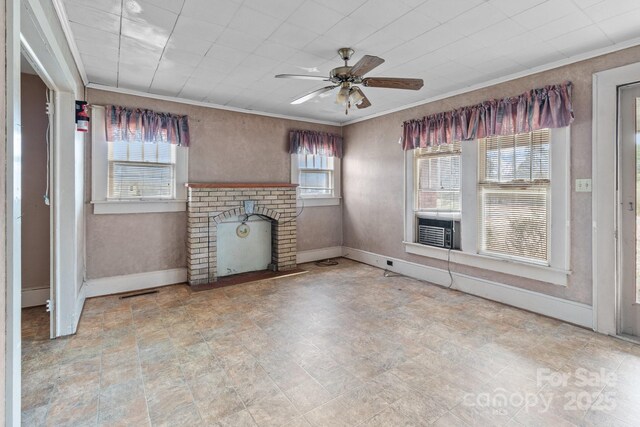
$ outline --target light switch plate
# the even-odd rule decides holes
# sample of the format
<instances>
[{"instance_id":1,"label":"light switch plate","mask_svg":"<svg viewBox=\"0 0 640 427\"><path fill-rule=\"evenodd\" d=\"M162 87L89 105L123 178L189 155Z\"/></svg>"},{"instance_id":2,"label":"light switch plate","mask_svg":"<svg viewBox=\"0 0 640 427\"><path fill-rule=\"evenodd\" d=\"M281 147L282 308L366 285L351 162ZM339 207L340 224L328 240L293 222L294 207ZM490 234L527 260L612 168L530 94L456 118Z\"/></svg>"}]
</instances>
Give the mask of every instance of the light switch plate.
<instances>
[{"instance_id":1,"label":"light switch plate","mask_svg":"<svg viewBox=\"0 0 640 427\"><path fill-rule=\"evenodd\" d=\"M576 183L575 188L576 188L576 192L591 192L592 190L592 180L590 179L576 179Z\"/></svg>"}]
</instances>

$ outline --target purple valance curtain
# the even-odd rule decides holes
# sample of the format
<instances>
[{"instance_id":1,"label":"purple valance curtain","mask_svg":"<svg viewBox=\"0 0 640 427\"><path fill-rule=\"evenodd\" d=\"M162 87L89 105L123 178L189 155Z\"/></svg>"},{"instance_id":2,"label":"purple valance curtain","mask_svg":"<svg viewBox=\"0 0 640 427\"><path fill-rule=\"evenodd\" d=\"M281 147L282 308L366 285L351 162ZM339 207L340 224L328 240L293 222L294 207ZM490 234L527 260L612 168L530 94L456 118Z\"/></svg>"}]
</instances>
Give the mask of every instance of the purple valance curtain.
<instances>
[{"instance_id":1,"label":"purple valance curtain","mask_svg":"<svg viewBox=\"0 0 640 427\"><path fill-rule=\"evenodd\" d=\"M139 141L155 143L170 143L188 147L190 140L189 133L188 116L183 116L166 113L160 113L149 110L136 109L118 106L106 105L105 115L107 141L126 141L130 142Z\"/></svg>"},{"instance_id":2,"label":"purple valance curtain","mask_svg":"<svg viewBox=\"0 0 640 427\"><path fill-rule=\"evenodd\" d=\"M472 140L497 135L508 135L527 132L547 128L557 128L569 126L574 119L571 100L572 82L566 82L562 84L547 86L529 91L517 97L511 97L498 100L490 100L479 104L404 122L401 142L404 150L447 144L457 141Z\"/></svg>"},{"instance_id":3,"label":"purple valance curtain","mask_svg":"<svg viewBox=\"0 0 640 427\"><path fill-rule=\"evenodd\" d=\"M340 135L322 132L303 130L292 130L290 133L290 147L289 152L292 154L309 154L342 158L343 139Z\"/></svg>"}]
</instances>

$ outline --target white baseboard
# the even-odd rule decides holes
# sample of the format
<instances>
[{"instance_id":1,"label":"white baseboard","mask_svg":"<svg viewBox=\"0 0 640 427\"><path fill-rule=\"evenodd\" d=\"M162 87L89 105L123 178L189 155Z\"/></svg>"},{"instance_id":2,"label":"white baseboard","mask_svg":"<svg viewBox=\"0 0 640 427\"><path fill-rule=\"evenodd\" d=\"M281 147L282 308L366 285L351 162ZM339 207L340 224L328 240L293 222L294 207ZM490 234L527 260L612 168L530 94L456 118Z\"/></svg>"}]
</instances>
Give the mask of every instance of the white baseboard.
<instances>
[{"instance_id":1,"label":"white baseboard","mask_svg":"<svg viewBox=\"0 0 640 427\"><path fill-rule=\"evenodd\" d=\"M341 257L343 252L342 246L336 246L334 247L330 247L311 250L301 251L297 251L297 264L301 264L311 262L332 258Z\"/></svg>"},{"instance_id":2,"label":"white baseboard","mask_svg":"<svg viewBox=\"0 0 640 427\"><path fill-rule=\"evenodd\" d=\"M47 300L50 298L50 287L46 287L36 288L27 288L22 290L22 308L32 307L37 306L45 305Z\"/></svg>"},{"instance_id":3,"label":"white baseboard","mask_svg":"<svg viewBox=\"0 0 640 427\"><path fill-rule=\"evenodd\" d=\"M187 281L187 268L177 268L173 269L165 270L109 277L88 280L85 285L87 298L146 289L158 287L172 284L183 283Z\"/></svg>"},{"instance_id":4,"label":"white baseboard","mask_svg":"<svg viewBox=\"0 0 640 427\"><path fill-rule=\"evenodd\" d=\"M86 292L87 294L87 284L83 283L76 299L76 304L74 312L74 316L73 329L72 333L76 334L78 327L79 322L83 311L84 304L87 297Z\"/></svg>"},{"instance_id":5,"label":"white baseboard","mask_svg":"<svg viewBox=\"0 0 640 427\"><path fill-rule=\"evenodd\" d=\"M453 287L451 288L467 293L527 310L588 328L593 327L592 306L512 286L477 278L453 272ZM385 269L442 286L449 286L450 278L448 271L444 270L351 248L343 247L344 257ZM387 260L392 261L393 266L387 266Z\"/></svg>"}]
</instances>

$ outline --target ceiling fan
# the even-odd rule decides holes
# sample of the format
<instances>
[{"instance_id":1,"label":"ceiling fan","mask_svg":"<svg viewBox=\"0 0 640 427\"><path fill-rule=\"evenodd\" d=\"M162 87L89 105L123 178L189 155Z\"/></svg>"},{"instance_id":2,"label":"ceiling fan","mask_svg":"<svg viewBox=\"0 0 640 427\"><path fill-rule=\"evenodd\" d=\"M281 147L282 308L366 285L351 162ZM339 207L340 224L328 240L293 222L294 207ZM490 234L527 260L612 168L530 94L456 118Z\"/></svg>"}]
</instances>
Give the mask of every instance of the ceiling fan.
<instances>
[{"instance_id":1,"label":"ceiling fan","mask_svg":"<svg viewBox=\"0 0 640 427\"><path fill-rule=\"evenodd\" d=\"M348 62L355 50L349 48L342 48L337 51L344 62L344 66L337 67L331 70L329 77L311 75L279 74L274 77L279 78L284 78L332 82L332 84L306 94L294 100L291 104L301 104L318 96L325 97L331 91L339 87L336 99L337 104L345 105L345 114L348 114L348 109L355 105L359 110L371 106L370 102L358 85L368 87L419 90L424 84L422 79L386 77L362 77L367 73L385 61L377 56L365 55L353 66L349 66Z\"/></svg>"}]
</instances>

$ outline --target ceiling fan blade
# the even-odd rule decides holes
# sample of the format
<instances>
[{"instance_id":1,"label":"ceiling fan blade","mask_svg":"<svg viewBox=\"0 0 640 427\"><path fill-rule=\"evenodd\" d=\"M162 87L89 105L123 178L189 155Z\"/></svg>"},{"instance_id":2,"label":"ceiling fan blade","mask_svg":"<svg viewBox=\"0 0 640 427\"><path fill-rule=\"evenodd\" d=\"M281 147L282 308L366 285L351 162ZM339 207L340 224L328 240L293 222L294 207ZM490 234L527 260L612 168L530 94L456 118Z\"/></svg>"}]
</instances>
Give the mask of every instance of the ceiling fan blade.
<instances>
[{"instance_id":1,"label":"ceiling fan blade","mask_svg":"<svg viewBox=\"0 0 640 427\"><path fill-rule=\"evenodd\" d=\"M304 80L325 81L329 81L331 80L327 77L320 76L306 75L284 74L275 75L275 78L280 78L299 79Z\"/></svg>"},{"instance_id":2,"label":"ceiling fan blade","mask_svg":"<svg viewBox=\"0 0 640 427\"><path fill-rule=\"evenodd\" d=\"M355 106L359 109L369 108L372 104L371 103L360 88L356 86L354 86L353 90L358 93L362 96L362 100Z\"/></svg>"},{"instance_id":3,"label":"ceiling fan blade","mask_svg":"<svg viewBox=\"0 0 640 427\"><path fill-rule=\"evenodd\" d=\"M362 84L366 87L393 88L398 89L419 90L424 84L422 79L403 78L383 77L374 77L370 78L366 78L362 80Z\"/></svg>"},{"instance_id":4,"label":"ceiling fan blade","mask_svg":"<svg viewBox=\"0 0 640 427\"><path fill-rule=\"evenodd\" d=\"M365 74L380 65L385 62L384 59L374 56L368 55L364 55L357 63L353 65L351 69L350 74L354 76L361 76Z\"/></svg>"},{"instance_id":5,"label":"ceiling fan blade","mask_svg":"<svg viewBox=\"0 0 640 427\"><path fill-rule=\"evenodd\" d=\"M333 85L331 86L327 86L311 92L298 98L291 102L292 106L293 105L301 104L311 99L324 93L332 90L337 87L337 85Z\"/></svg>"}]
</instances>

